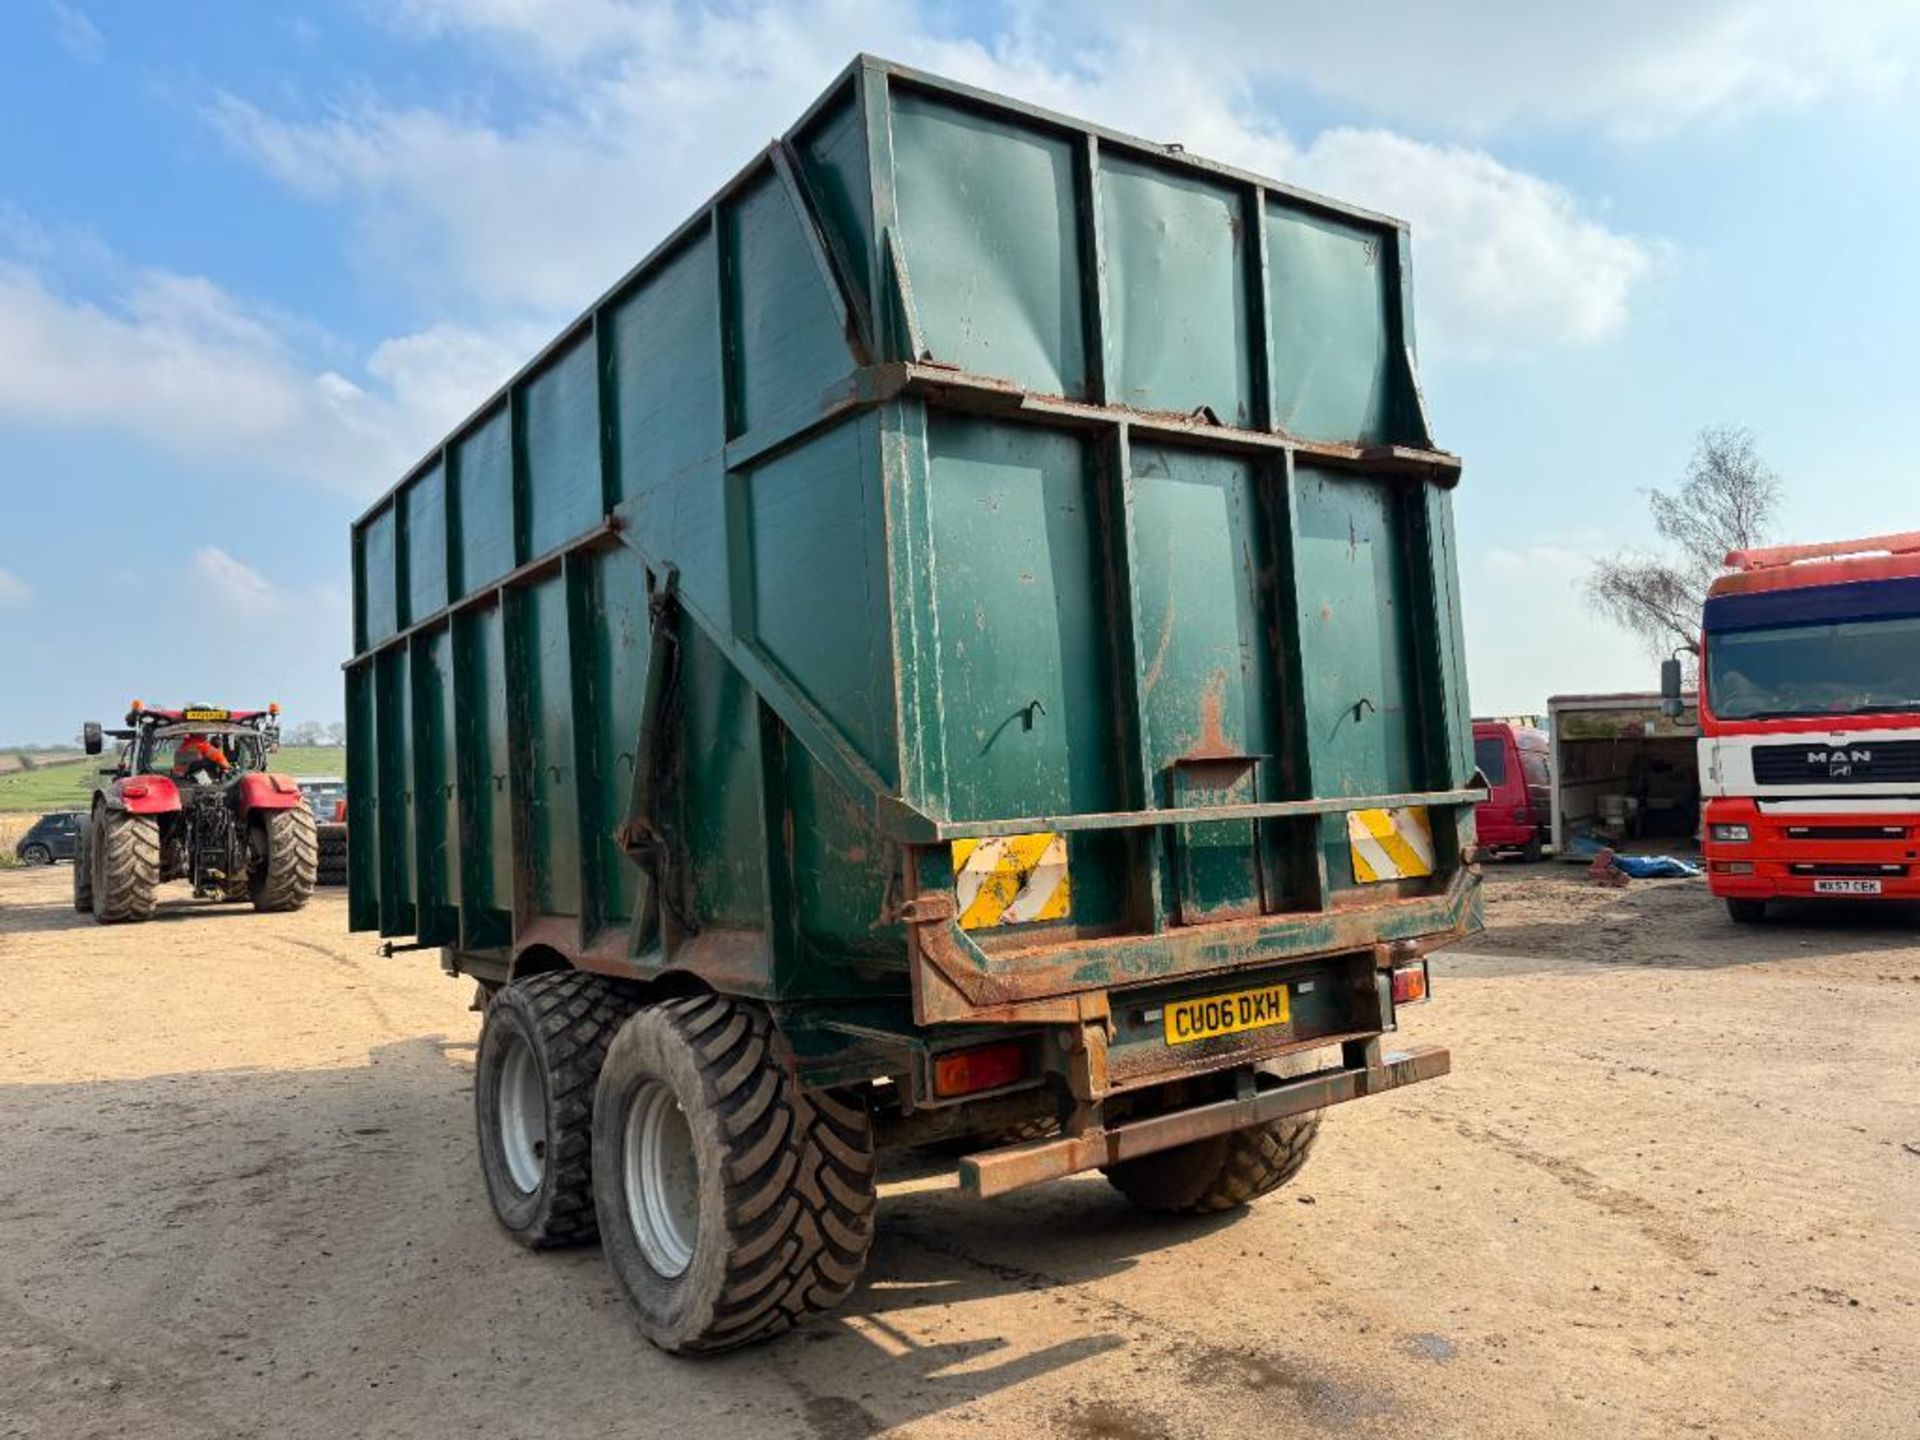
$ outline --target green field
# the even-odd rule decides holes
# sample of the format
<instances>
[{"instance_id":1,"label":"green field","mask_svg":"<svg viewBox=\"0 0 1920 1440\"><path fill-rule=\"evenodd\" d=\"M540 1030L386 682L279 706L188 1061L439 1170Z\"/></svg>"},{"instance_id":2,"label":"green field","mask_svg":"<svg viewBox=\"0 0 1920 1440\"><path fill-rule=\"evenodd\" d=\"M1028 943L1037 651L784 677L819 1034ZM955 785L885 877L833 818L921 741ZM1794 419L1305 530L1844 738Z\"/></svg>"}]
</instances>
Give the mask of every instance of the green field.
<instances>
[{"instance_id":1,"label":"green field","mask_svg":"<svg viewBox=\"0 0 1920 1440\"><path fill-rule=\"evenodd\" d=\"M0 812L42 811L84 808L99 767L105 758L83 757L57 764L47 764L30 771L10 771L0 775ZM276 755L273 768L294 776L343 776L345 768L344 751L337 747L312 747L286 746Z\"/></svg>"}]
</instances>

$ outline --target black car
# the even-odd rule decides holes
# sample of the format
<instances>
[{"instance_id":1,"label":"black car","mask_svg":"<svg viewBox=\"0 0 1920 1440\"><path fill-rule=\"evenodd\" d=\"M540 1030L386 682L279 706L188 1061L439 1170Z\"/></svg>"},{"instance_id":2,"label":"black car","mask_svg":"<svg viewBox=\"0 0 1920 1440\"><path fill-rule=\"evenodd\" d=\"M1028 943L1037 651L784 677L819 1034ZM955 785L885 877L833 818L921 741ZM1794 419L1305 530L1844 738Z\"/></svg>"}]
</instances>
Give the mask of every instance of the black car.
<instances>
[{"instance_id":1,"label":"black car","mask_svg":"<svg viewBox=\"0 0 1920 1440\"><path fill-rule=\"evenodd\" d=\"M35 865L50 864L58 860L72 860L76 855L82 817L78 812L58 812L43 815L16 844L16 855L23 863Z\"/></svg>"}]
</instances>

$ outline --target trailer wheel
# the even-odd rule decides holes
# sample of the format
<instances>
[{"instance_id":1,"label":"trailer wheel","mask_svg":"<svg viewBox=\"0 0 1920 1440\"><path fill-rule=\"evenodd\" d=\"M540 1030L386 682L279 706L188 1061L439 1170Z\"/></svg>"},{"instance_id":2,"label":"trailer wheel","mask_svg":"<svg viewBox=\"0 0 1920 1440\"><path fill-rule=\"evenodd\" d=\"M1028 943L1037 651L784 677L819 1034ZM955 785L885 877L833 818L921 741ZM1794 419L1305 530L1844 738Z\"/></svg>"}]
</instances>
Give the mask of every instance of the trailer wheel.
<instances>
[{"instance_id":1,"label":"trailer wheel","mask_svg":"<svg viewBox=\"0 0 1920 1440\"><path fill-rule=\"evenodd\" d=\"M1756 924L1765 922L1767 912L1767 902L1762 899L1740 898L1729 898L1726 902L1728 913L1733 922L1739 924Z\"/></svg>"},{"instance_id":2,"label":"trailer wheel","mask_svg":"<svg viewBox=\"0 0 1920 1440\"><path fill-rule=\"evenodd\" d=\"M104 924L146 921L153 913L160 869L160 845L158 823L153 817L103 809L91 828L95 847L89 886L96 920Z\"/></svg>"},{"instance_id":3,"label":"trailer wheel","mask_svg":"<svg viewBox=\"0 0 1920 1440\"><path fill-rule=\"evenodd\" d=\"M593 1187L604 1251L647 1339L671 1353L713 1353L764 1339L841 1301L857 1283L873 1240L876 1202L873 1126L863 1095L804 1089L775 1055L773 1025L764 1007L717 996L670 1000L637 1012L608 1049L594 1108Z\"/></svg>"},{"instance_id":4,"label":"trailer wheel","mask_svg":"<svg viewBox=\"0 0 1920 1440\"><path fill-rule=\"evenodd\" d=\"M247 891L257 912L282 912L302 909L310 899L315 883L317 859L315 824L311 813L305 806L268 812L249 825L249 854Z\"/></svg>"},{"instance_id":5,"label":"trailer wheel","mask_svg":"<svg viewBox=\"0 0 1920 1440\"><path fill-rule=\"evenodd\" d=\"M475 1095L478 1146L487 1192L497 1219L517 1242L532 1249L588 1242L596 1235L591 1162L593 1096L607 1046L636 1006L629 992L612 979L574 971L537 974L498 989L488 1004L476 1062Z\"/></svg>"},{"instance_id":6,"label":"trailer wheel","mask_svg":"<svg viewBox=\"0 0 1920 1440\"><path fill-rule=\"evenodd\" d=\"M1038 1118L1017 1124L946 1136L917 1144L913 1148L926 1154L957 1158L987 1150L1048 1137L1059 1132L1059 1123L1053 1118Z\"/></svg>"},{"instance_id":7,"label":"trailer wheel","mask_svg":"<svg viewBox=\"0 0 1920 1440\"><path fill-rule=\"evenodd\" d=\"M83 819L79 825L74 861L73 880L73 905L76 913L89 914L93 909L92 865L93 825L91 821Z\"/></svg>"},{"instance_id":8,"label":"trailer wheel","mask_svg":"<svg viewBox=\"0 0 1920 1440\"><path fill-rule=\"evenodd\" d=\"M1292 1179L1306 1163L1321 1123L1318 1112L1203 1139L1108 1167L1104 1173L1115 1188L1145 1210L1173 1214L1205 1214L1243 1206Z\"/></svg>"}]
</instances>

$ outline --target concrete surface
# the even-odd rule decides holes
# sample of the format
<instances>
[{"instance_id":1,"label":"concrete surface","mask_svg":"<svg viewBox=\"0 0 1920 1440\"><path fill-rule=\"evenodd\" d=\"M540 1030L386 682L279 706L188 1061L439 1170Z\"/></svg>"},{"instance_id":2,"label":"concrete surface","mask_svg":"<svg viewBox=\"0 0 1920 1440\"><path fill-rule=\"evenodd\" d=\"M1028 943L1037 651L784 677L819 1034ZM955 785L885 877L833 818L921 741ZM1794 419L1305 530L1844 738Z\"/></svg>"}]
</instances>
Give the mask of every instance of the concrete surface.
<instances>
[{"instance_id":1,"label":"concrete surface","mask_svg":"<svg viewBox=\"0 0 1920 1440\"><path fill-rule=\"evenodd\" d=\"M1333 1111L1301 1180L1239 1216L1170 1224L1137 1213L1093 1176L985 1204L962 1199L939 1171L894 1167L868 1283L838 1315L755 1352L697 1364L659 1356L636 1336L596 1251L530 1256L492 1225L472 1154L469 1080L477 1018L427 953L379 959L369 938L347 936L338 891L294 917L174 905L148 926L107 930L71 914L67 867L0 876L0 1436L709 1436L1482 1436L1920 1436L1920 957L1912 916L1861 912L1736 931L1694 881L1600 893L1551 866L1493 874L1490 933L1436 964L1436 1002L1409 1014L1408 1037L1453 1046L1452 1077Z\"/></svg>"}]
</instances>

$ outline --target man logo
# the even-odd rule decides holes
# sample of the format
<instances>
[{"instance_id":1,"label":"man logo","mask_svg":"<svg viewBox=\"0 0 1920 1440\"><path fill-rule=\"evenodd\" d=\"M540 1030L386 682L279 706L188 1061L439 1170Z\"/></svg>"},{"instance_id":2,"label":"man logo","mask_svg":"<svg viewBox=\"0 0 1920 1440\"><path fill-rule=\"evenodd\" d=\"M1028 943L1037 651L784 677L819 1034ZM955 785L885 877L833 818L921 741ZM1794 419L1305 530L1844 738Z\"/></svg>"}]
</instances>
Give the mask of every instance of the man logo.
<instances>
[{"instance_id":1,"label":"man logo","mask_svg":"<svg viewBox=\"0 0 1920 1440\"><path fill-rule=\"evenodd\" d=\"M1830 750L1810 750L1806 756L1808 767L1826 766L1829 778L1845 778L1853 776L1855 764L1870 766L1873 758L1871 749L1853 749L1837 748Z\"/></svg>"}]
</instances>

